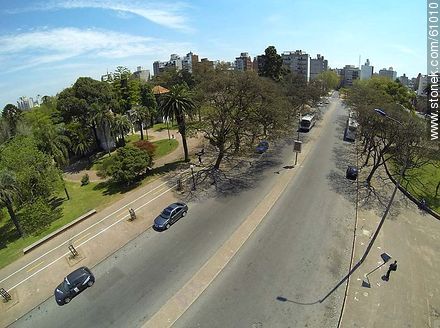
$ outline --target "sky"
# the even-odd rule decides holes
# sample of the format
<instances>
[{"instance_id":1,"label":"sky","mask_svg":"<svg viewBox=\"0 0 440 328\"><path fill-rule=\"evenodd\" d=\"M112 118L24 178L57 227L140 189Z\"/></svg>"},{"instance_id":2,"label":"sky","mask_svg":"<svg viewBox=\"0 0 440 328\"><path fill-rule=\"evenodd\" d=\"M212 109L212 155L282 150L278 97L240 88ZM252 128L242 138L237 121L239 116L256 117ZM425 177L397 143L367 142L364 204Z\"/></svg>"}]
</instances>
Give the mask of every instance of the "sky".
<instances>
[{"instance_id":1,"label":"sky","mask_svg":"<svg viewBox=\"0 0 440 328\"><path fill-rule=\"evenodd\" d=\"M419 73L426 73L426 1L378 0L269 0L232 1L228 0L155 1L136 0L0 0L0 110L8 103L15 103L20 96L55 95L75 82L79 76L88 76L97 79L108 71L114 71L117 66L125 66L134 72L139 65L153 72L152 63L157 60L167 61L172 53L183 56L191 51L203 59L233 61L243 52L248 52L252 58L260 54L270 45L275 46L278 52L303 50L315 58L318 53L327 58L330 68L341 68L348 64L358 66L360 55L362 65L368 57L376 72L383 68L393 67L399 77L404 74L413 78Z\"/></svg>"}]
</instances>

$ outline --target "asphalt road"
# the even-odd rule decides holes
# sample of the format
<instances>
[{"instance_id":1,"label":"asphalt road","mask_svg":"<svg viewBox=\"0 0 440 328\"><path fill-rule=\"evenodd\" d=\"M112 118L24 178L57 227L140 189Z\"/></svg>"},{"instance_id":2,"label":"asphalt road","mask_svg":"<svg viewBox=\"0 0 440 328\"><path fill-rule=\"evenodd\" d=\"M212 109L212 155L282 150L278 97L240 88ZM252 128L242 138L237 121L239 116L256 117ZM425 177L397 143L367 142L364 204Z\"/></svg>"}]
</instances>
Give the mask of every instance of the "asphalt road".
<instances>
[{"instance_id":1,"label":"asphalt road","mask_svg":"<svg viewBox=\"0 0 440 328\"><path fill-rule=\"evenodd\" d=\"M307 306L277 301L276 296L282 296L293 301L312 302L326 294L339 280L347 270L349 262L350 231L353 225L354 210L353 205L337 192L344 181L342 164L336 167L335 160L335 147L351 147L342 142L341 122L345 113L340 107L331 113L329 124L316 128L324 130L304 166L265 220L228 266L177 323L177 327L253 327L284 327L309 324L309 327L332 326L337 320L343 293L342 287L321 304ZM219 198L211 198L190 202L188 215L167 231L160 233L149 230L92 269L97 279L95 285L63 307L58 307L52 297L12 325L12 327L138 327L155 313L173 295L177 292L214 253L243 221L273 186L276 180L274 172L291 163L292 155L290 144L282 148L271 147L269 154L263 156L262 166L268 167L259 173L254 185Z\"/></svg>"},{"instance_id":2,"label":"asphalt road","mask_svg":"<svg viewBox=\"0 0 440 328\"><path fill-rule=\"evenodd\" d=\"M326 298L326 296L347 273L350 260L355 211L354 204L344 195L356 192L354 186L344 179L345 164L340 156L354 146L342 141L342 126L346 116L345 112L339 105L339 100L333 100L335 110L330 113L328 124L319 128L322 134L301 170L300 174L295 176L286 190L261 224L231 262L201 296L176 323L173 327L257 327L336 327L340 314L345 288L345 283Z\"/></svg>"}]
</instances>

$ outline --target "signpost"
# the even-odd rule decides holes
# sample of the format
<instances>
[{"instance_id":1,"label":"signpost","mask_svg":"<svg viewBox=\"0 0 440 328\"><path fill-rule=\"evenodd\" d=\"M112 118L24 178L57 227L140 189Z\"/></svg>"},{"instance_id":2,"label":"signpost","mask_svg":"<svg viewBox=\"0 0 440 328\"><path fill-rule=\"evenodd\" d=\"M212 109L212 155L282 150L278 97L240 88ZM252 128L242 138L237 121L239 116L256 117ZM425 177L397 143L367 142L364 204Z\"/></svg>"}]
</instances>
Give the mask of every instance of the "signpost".
<instances>
[{"instance_id":1,"label":"signpost","mask_svg":"<svg viewBox=\"0 0 440 328\"><path fill-rule=\"evenodd\" d=\"M298 153L301 153L302 147L302 142L298 140L295 140L294 143L293 151L296 153L295 160L295 166L297 163Z\"/></svg>"}]
</instances>

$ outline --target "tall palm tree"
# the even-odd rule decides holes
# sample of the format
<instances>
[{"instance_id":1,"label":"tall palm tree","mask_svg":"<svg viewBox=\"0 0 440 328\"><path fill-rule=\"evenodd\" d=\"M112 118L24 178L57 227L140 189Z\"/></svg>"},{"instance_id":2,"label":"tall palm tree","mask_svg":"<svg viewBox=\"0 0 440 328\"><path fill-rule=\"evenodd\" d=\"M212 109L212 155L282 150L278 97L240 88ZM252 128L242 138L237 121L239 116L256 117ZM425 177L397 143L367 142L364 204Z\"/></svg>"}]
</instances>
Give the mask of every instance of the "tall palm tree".
<instances>
[{"instance_id":1,"label":"tall palm tree","mask_svg":"<svg viewBox=\"0 0 440 328\"><path fill-rule=\"evenodd\" d=\"M13 202L18 196L17 182L14 174L11 171L3 170L0 173L0 203L6 207L10 217L14 224L20 236L20 237L24 237L24 233L21 226L19 221L16 216L14 209Z\"/></svg>"},{"instance_id":2,"label":"tall palm tree","mask_svg":"<svg viewBox=\"0 0 440 328\"><path fill-rule=\"evenodd\" d=\"M120 137L118 138L121 142L122 140L122 145L125 146L125 141L124 136L130 131L131 127L130 121L126 115L116 114L115 113L114 120L113 129L114 129L113 133L114 135Z\"/></svg>"},{"instance_id":3,"label":"tall palm tree","mask_svg":"<svg viewBox=\"0 0 440 328\"><path fill-rule=\"evenodd\" d=\"M146 106L142 106L138 105L133 107L134 111L134 117L135 121L139 123L140 127L141 136L141 140L144 140L143 133L143 126L144 122L148 121L150 117L150 113L147 107ZM148 140L148 136L147 134L147 138Z\"/></svg>"},{"instance_id":4,"label":"tall palm tree","mask_svg":"<svg viewBox=\"0 0 440 328\"><path fill-rule=\"evenodd\" d=\"M178 125L178 129L180 134L181 134L184 151L185 161L188 162L189 160L188 148L186 138L186 128L185 117L186 115L191 116L193 110L195 106L190 93L185 85L174 85L168 93L162 95L162 101L161 99L160 109L163 115L166 117L172 118L175 117Z\"/></svg>"},{"instance_id":5,"label":"tall palm tree","mask_svg":"<svg viewBox=\"0 0 440 328\"><path fill-rule=\"evenodd\" d=\"M103 132L104 138L106 145L107 151L109 155L111 154L110 150L108 137L109 137L107 133L111 133L114 121L114 117L113 113L107 105L101 105L93 104L94 110L94 120L96 123L96 125L100 126Z\"/></svg>"}]
</instances>

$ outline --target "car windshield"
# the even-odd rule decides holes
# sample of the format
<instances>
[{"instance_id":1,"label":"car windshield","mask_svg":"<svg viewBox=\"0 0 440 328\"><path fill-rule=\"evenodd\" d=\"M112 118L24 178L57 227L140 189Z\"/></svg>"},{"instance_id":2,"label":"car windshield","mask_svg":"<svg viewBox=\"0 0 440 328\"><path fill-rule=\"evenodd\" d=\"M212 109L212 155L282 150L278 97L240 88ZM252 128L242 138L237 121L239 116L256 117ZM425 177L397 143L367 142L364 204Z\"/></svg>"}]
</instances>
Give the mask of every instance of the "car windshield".
<instances>
[{"instance_id":1,"label":"car windshield","mask_svg":"<svg viewBox=\"0 0 440 328\"><path fill-rule=\"evenodd\" d=\"M168 218L170 215L172 211L172 209L171 208L167 208L163 210L161 214L162 217Z\"/></svg>"},{"instance_id":2,"label":"car windshield","mask_svg":"<svg viewBox=\"0 0 440 328\"><path fill-rule=\"evenodd\" d=\"M65 278L61 286L61 289L66 292L70 290L71 284L70 286L69 281Z\"/></svg>"},{"instance_id":3,"label":"car windshield","mask_svg":"<svg viewBox=\"0 0 440 328\"><path fill-rule=\"evenodd\" d=\"M301 125L306 126L310 126L310 121L306 120L302 120L301 123Z\"/></svg>"}]
</instances>

